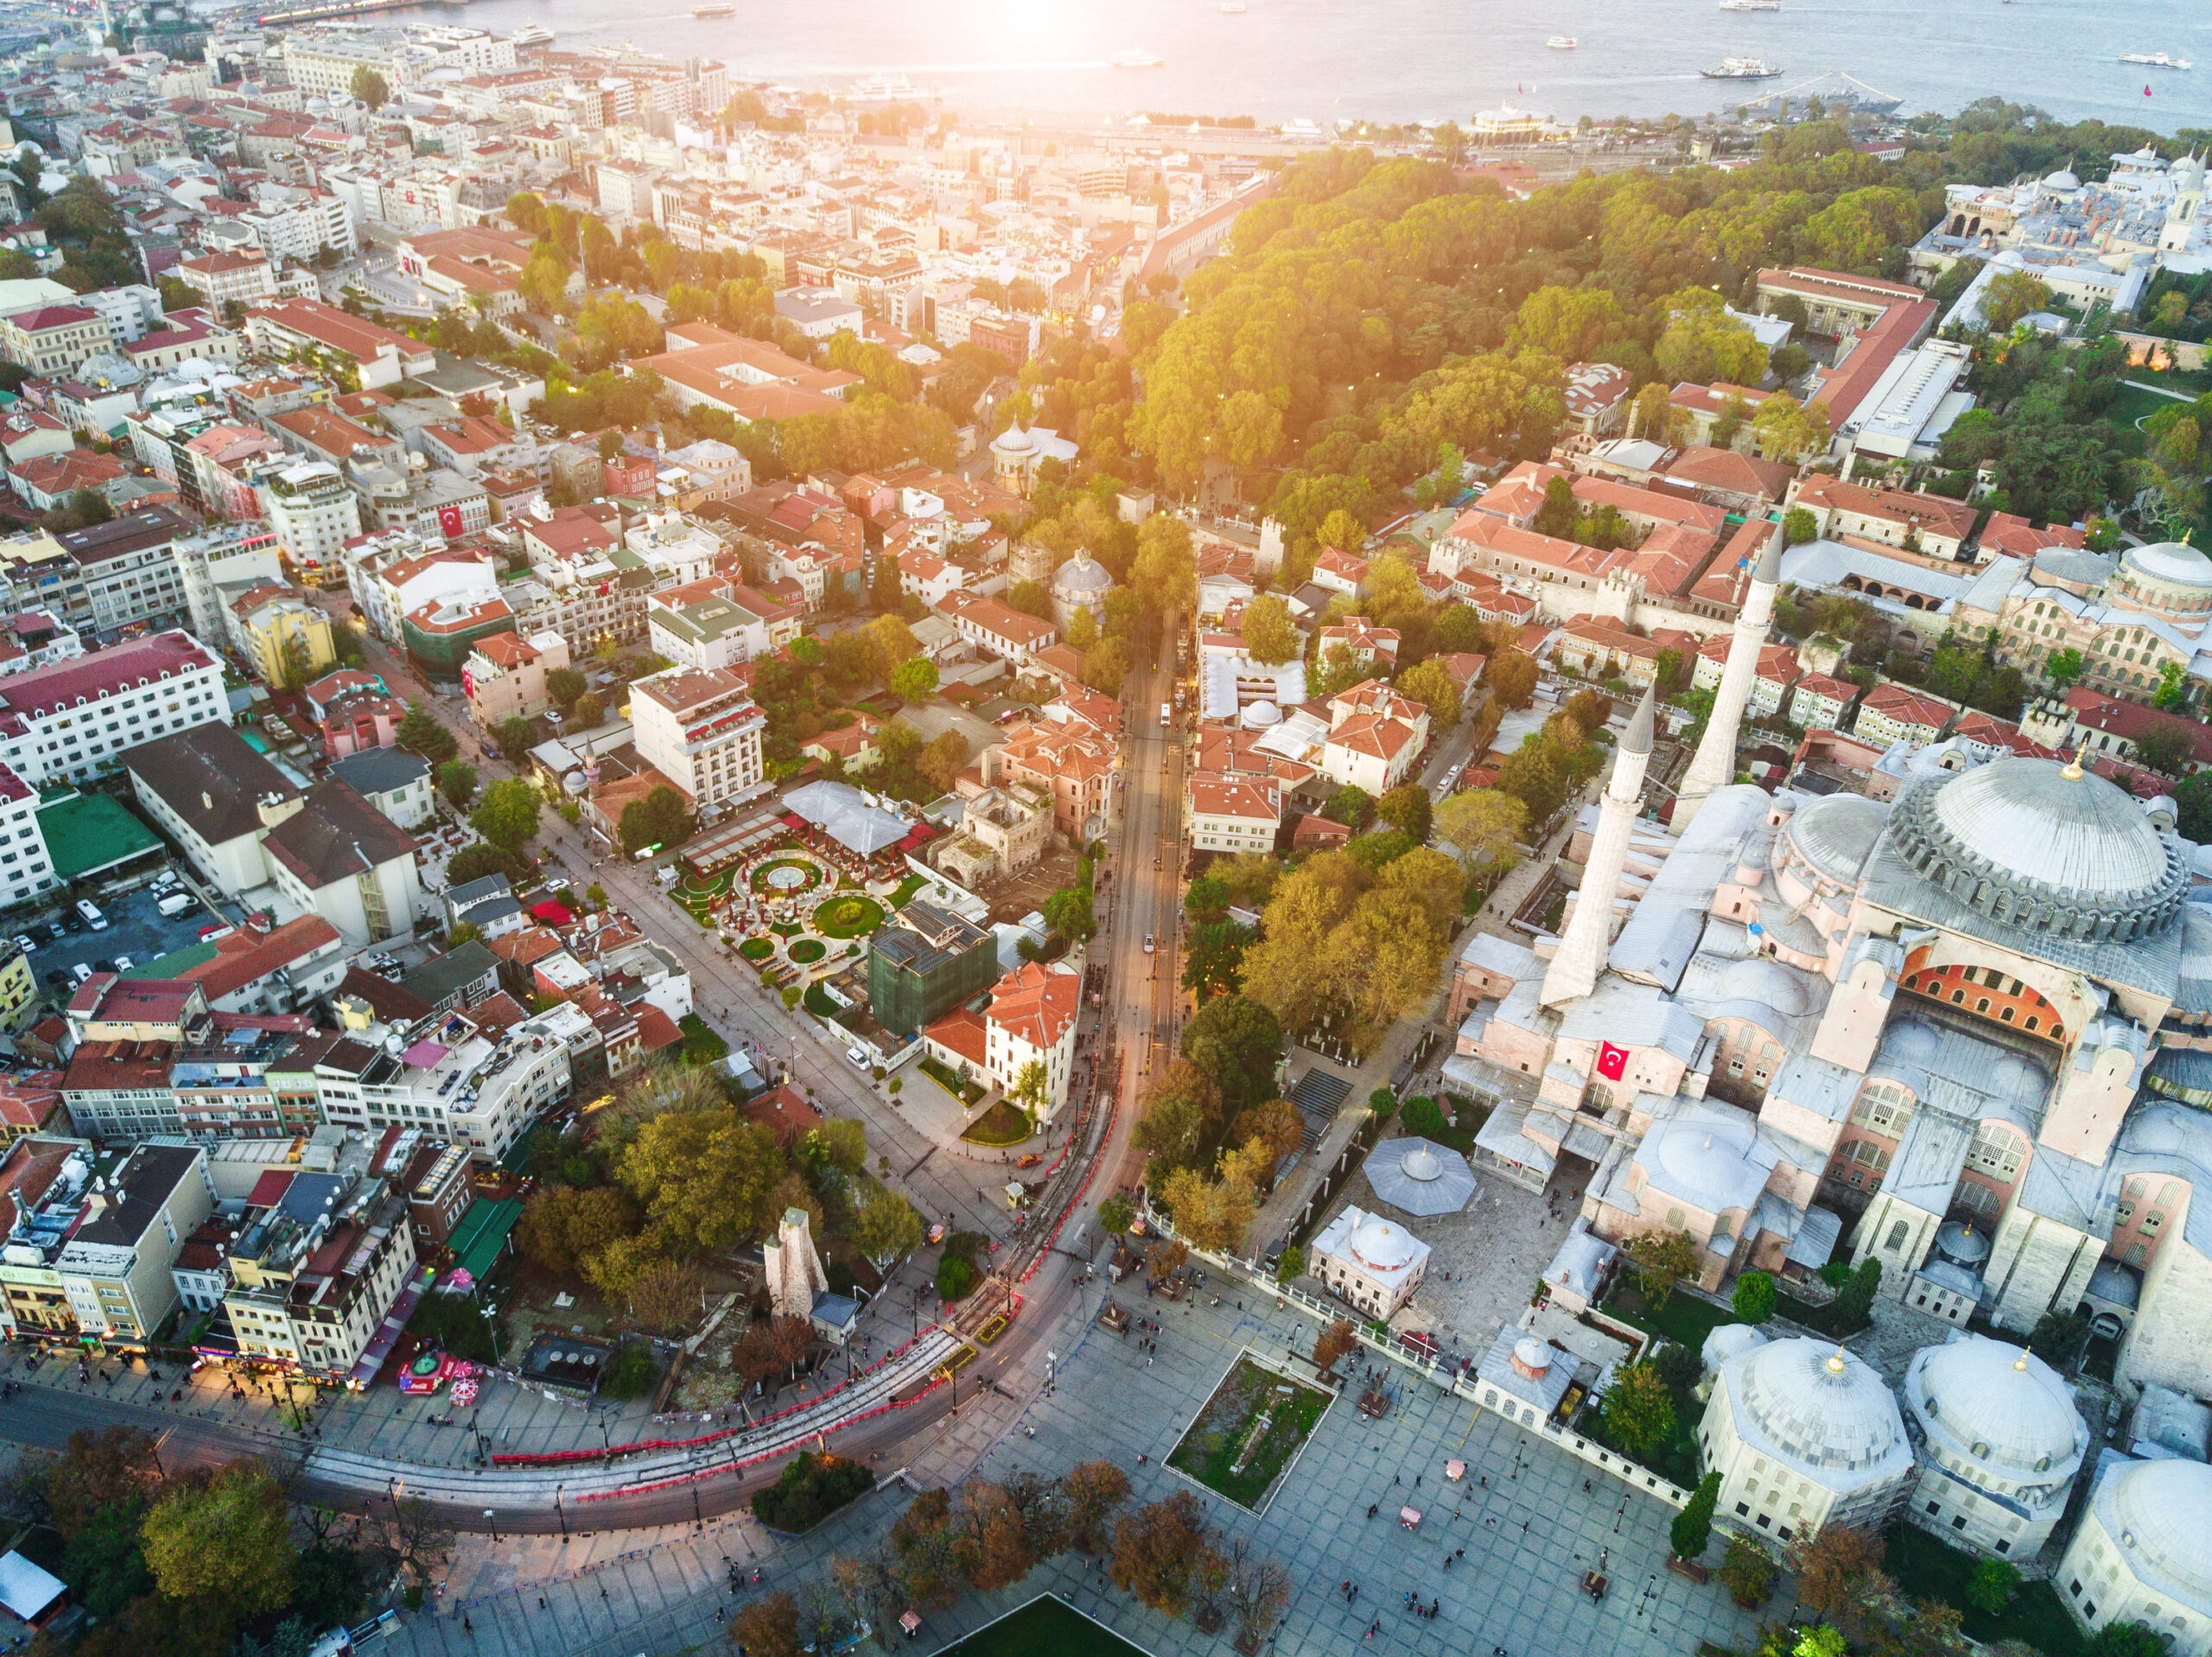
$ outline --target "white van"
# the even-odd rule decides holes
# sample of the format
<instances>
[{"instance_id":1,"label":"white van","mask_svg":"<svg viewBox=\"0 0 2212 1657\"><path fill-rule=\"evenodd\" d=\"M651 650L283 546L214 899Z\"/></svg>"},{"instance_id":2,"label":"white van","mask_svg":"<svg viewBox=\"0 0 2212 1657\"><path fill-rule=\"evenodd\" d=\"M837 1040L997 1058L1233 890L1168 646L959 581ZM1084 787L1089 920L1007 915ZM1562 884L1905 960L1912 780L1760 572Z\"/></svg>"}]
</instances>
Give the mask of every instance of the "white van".
<instances>
[{"instance_id":1,"label":"white van","mask_svg":"<svg viewBox=\"0 0 2212 1657\"><path fill-rule=\"evenodd\" d=\"M107 929L107 924L101 911L89 899L79 899L76 904L76 911L91 929L96 931Z\"/></svg>"},{"instance_id":2,"label":"white van","mask_svg":"<svg viewBox=\"0 0 2212 1657\"><path fill-rule=\"evenodd\" d=\"M157 899L157 912L166 917L172 917L185 911L194 905L195 899L191 892L180 890L169 893Z\"/></svg>"}]
</instances>

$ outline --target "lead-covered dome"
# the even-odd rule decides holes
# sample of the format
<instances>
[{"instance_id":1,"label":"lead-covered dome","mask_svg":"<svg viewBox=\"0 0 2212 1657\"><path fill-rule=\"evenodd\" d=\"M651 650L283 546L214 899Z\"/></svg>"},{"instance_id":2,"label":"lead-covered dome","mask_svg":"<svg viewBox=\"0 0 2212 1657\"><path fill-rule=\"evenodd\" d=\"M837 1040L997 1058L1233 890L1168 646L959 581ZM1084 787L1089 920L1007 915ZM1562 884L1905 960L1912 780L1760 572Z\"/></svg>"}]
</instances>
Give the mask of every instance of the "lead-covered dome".
<instances>
[{"instance_id":1,"label":"lead-covered dome","mask_svg":"<svg viewBox=\"0 0 2212 1657\"><path fill-rule=\"evenodd\" d=\"M2212 559L2194 547L2181 542L2165 542L2130 548L2121 555L2121 567L2162 581L2190 587L2212 588Z\"/></svg>"},{"instance_id":2,"label":"lead-covered dome","mask_svg":"<svg viewBox=\"0 0 2212 1657\"><path fill-rule=\"evenodd\" d=\"M1916 1353L1906 1371L1905 1401L1930 1438L2016 1482L2032 1485L2070 1479L2088 1444L2088 1430L2063 1381L2046 1362L2019 1347L1976 1335L1968 1335Z\"/></svg>"},{"instance_id":3,"label":"lead-covered dome","mask_svg":"<svg viewBox=\"0 0 2212 1657\"><path fill-rule=\"evenodd\" d=\"M1925 879L1974 909L2029 931L2083 939L2126 941L2164 931L2177 916L2190 877L2179 841L2155 828L2130 795L2094 773L2044 760L2007 757L1966 771L1930 780L1910 790L1891 815L1891 836L1897 853Z\"/></svg>"},{"instance_id":4,"label":"lead-covered dome","mask_svg":"<svg viewBox=\"0 0 2212 1657\"><path fill-rule=\"evenodd\" d=\"M1844 1349L1802 1336L1770 1343L1727 1362L1725 1373L1740 1437L1805 1472L1819 1474L1830 1487L1853 1487L1895 1474L1910 1466L1913 1457L1900 1413L1890 1389L1870 1366Z\"/></svg>"},{"instance_id":5,"label":"lead-covered dome","mask_svg":"<svg viewBox=\"0 0 2212 1657\"><path fill-rule=\"evenodd\" d=\"M1820 874L1841 884L1853 883L1889 816L1888 806L1859 795L1840 793L1808 802L1793 813L1783 831L1790 843Z\"/></svg>"},{"instance_id":6,"label":"lead-covered dome","mask_svg":"<svg viewBox=\"0 0 2212 1657\"><path fill-rule=\"evenodd\" d=\"M1415 1241L1406 1228L1370 1216L1352 1232L1348 1243L1352 1255L1360 1264L1376 1271L1388 1273L1402 1269L1412 1262L1416 1252Z\"/></svg>"},{"instance_id":7,"label":"lead-covered dome","mask_svg":"<svg viewBox=\"0 0 2212 1657\"><path fill-rule=\"evenodd\" d=\"M2109 1508L2101 1514L2139 1580L2156 1580L2186 1592L2199 1605L2212 1598L2212 1529L2204 1518L2212 1509L2212 1467L2193 1461L2155 1459L2118 1467L2110 1476Z\"/></svg>"}]
</instances>

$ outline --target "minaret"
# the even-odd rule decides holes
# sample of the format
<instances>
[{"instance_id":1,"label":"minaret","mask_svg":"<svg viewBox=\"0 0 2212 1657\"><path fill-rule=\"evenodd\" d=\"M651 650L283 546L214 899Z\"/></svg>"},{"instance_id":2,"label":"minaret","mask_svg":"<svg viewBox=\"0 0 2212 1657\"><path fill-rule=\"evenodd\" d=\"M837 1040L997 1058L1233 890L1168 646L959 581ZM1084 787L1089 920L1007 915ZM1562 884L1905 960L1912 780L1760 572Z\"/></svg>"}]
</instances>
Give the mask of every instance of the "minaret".
<instances>
[{"instance_id":1,"label":"minaret","mask_svg":"<svg viewBox=\"0 0 2212 1657\"><path fill-rule=\"evenodd\" d=\"M1782 536L1777 529L1759 560L1735 624L1722 676L1703 737L1679 787L1671 826L1677 835L1686 832L1707 796L1732 779L1739 728L1756 677L1760 651L1765 643L1779 584Z\"/></svg>"},{"instance_id":2,"label":"minaret","mask_svg":"<svg viewBox=\"0 0 2212 1657\"><path fill-rule=\"evenodd\" d=\"M1591 994L1605 962L1611 942L1613 899L1619 886L1652 746L1656 689L1647 689L1619 744L1612 772L1601 800L1600 816L1573 912L1546 975L1539 1001L1549 1006Z\"/></svg>"}]
</instances>

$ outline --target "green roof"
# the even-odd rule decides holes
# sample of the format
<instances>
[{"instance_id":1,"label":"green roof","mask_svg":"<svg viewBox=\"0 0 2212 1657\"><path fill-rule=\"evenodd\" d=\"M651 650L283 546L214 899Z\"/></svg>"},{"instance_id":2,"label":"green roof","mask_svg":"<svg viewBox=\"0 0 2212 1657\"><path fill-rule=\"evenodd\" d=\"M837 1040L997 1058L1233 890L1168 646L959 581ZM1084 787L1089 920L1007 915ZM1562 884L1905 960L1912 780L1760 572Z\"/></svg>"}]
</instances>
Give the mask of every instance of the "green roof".
<instances>
[{"instance_id":1,"label":"green roof","mask_svg":"<svg viewBox=\"0 0 2212 1657\"><path fill-rule=\"evenodd\" d=\"M216 957L219 952L213 943L201 941L143 963L143 976L158 980L174 980L181 977L191 969Z\"/></svg>"},{"instance_id":2,"label":"green roof","mask_svg":"<svg viewBox=\"0 0 2212 1657\"><path fill-rule=\"evenodd\" d=\"M163 849L158 836L116 800L105 795L79 795L37 809L41 834L53 857L56 878L66 884Z\"/></svg>"},{"instance_id":3,"label":"green roof","mask_svg":"<svg viewBox=\"0 0 2212 1657\"><path fill-rule=\"evenodd\" d=\"M499 1259L524 1208L520 1198L492 1199L476 1198L447 1242L455 1259L457 1269L467 1269L476 1281L480 1283Z\"/></svg>"}]
</instances>

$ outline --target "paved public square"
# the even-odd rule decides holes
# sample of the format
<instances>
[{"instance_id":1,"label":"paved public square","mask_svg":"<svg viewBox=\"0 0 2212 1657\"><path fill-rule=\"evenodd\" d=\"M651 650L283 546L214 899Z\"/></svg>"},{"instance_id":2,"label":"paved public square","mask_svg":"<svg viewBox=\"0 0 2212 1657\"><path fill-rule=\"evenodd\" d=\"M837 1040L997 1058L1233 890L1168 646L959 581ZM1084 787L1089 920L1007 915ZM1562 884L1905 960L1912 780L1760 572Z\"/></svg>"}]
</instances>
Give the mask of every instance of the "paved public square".
<instances>
[{"instance_id":1,"label":"paved public square","mask_svg":"<svg viewBox=\"0 0 2212 1657\"><path fill-rule=\"evenodd\" d=\"M1663 1571L1670 1509L1402 1371L1386 1371L1398 1403L1382 1422L1368 1421L1342 1399L1329 1409L1264 1516L1255 1521L1160 1464L1237 1351L1245 1348L1277 1358L1309 1349L1316 1325L1295 1313L1200 1293L1197 1307L1166 1307L1113 1288L1133 1310L1162 1318L1157 1360L1092 1323L1107 1288L1102 1275L1052 1332L1058 1380L1050 1393L1007 1399L979 1388L992 1371L988 1357L963 1374L961 1411L918 1444L906 1471L917 1488L1031 1469L1056 1476L1084 1459L1112 1458L1130 1474L1135 1503L1192 1488L1224 1529L1248 1533L1286 1563L1297 1588L1276 1642L1281 1652L1389 1650L1436 1656L1503 1647L1516 1657L1602 1651L1686 1657L1701 1639L1746 1646L1758 1617L1735 1610L1718 1584L1701 1588ZM722 1555L764 1572L763 1590L792 1588L890 1523L909 1496L893 1485L797 1544L770 1538L748 1519L576 1541L466 1540L439 1614L411 1614L391 1646L396 1657L532 1652L634 1657L711 1641L737 1603L722 1589ZM1107 1582L1103 1564L1069 1553L1001 1594L965 1594L952 1609L930 1616L913 1649L933 1653L1039 1593L1052 1590L1161 1657L1224 1652L1227 1641L1148 1610ZM1579 1591L1584 1571L1603 1564L1612 1590L1602 1604ZM1441 1603L1434 1620L1414 1618L1401 1603L1407 1590ZM1422 1511L1419 1531L1404 1530L1394 1516L1402 1505ZM1461 1482L1445 1479L1452 1457L1468 1463ZM1348 1607L1338 1585L1350 1578L1361 1591Z\"/></svg>"}]
</instances>

